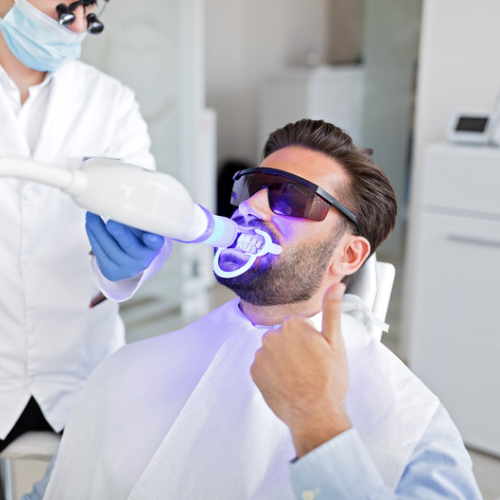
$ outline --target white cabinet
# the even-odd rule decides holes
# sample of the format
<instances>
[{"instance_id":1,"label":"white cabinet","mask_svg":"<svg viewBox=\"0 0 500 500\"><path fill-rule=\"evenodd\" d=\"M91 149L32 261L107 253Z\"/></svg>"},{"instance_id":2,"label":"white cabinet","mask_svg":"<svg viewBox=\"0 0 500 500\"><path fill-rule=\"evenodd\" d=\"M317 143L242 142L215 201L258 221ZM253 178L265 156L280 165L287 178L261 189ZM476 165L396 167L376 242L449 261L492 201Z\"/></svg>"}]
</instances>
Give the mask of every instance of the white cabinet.
<instances>
[{"instance_id":1,"label":"white cabinet","mask_svg":"<svg viewBox=\"0 0 500 500\"><path fill-rule=\"evenodd\" d=\"M320 66L312 68L291 68L273 75L266 79L260 97L260 104L258 130L258 150L257 155L259 159L265 141L270 133L290 122L294 122L304 118L321 119L334 124L346 130L357 142L361 144L361 120L363 96L363 68L358 65L345 65L341 66Z\"/></svg>"},{"instance_id":2,"label":"white cabinet","mask_svg":"<svg viewBox=\"0 0 500 500\"><path fill-rule=\"evenodd\" d=\"M425 152L422 197L418 200L417 243L415 258L416 279L413 285L408 360L411 368L443 402L460 430L466 444L500 456L500 168L500 149L442 144L435 144L427 147Z\"/></svg>"}]
</instances>

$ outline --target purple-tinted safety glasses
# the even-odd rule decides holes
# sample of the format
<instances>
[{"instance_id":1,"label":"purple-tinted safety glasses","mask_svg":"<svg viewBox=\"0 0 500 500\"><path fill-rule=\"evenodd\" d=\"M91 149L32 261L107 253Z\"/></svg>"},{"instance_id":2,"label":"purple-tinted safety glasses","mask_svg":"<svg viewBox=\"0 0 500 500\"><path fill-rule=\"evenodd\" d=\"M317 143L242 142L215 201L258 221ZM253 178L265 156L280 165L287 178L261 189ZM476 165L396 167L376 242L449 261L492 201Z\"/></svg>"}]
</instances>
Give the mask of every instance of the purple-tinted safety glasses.
<instances>
[{"instance_id":1,"label":"purple-tinted safety glasses","mask_svg":"<svg viewBox=\"0 0 500 500\"><path fill-rule=\"evenodd\" d=\"M303 178L281 170L261 167L245 169L237 172L233 177L234 183L230 201L232 205L237 206L242 202L248 199L262 189L267 189L269 206L275 214L320 221L325 220L331 205L351 221L356 226L357 236L361 234L359 222L354 214L327 192L317 185Z\"/></svg>"}]
</instances>

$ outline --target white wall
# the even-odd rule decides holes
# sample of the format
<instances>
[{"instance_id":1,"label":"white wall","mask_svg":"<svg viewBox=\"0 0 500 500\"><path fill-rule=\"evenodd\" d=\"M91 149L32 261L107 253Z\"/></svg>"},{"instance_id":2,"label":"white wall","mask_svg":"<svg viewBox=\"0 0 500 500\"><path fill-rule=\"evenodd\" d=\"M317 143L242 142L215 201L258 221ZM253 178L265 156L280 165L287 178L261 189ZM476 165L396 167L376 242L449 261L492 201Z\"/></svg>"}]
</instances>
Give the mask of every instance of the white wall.
<instances>
[{"instance_id":1,"label":"white wall","mask_svg":"<svg viewBox=\"0 0 500 500\"><path fill-rule=\"evenodd\" d=\"M399 260L403 251L405 231L405 208L407 201L408 167L411 138L411 124L413 109L413 94L421 15L421 0L366 0L364 18L363 64L365 73L362 133L362 146L373 148L374 152L373 158L389 177L395 191L398 202L398 215L394 231L378 252L384 259Z\"/></svg>"},{"instance_id":2,"label":"white wall","mask_svg":"<svg viewBox=\"0 0 500 500\"><path fill-rule=\"evenodd\" d=\"M411 199L419 198L420 190L423 147L430 142L444 140L446 127L453 112L458 110L476 109L493 110L500 87L500 31L497 26L500 16L500 2L496 0L424 0L420 49L420 60L418 78ZM416 271L413 267L413 249L415 245L415 229L412 224L415 208L412 203L410 210L410 216L407 242L402 332L407 331L411 319L412 285ZM429 283L429 293L435 293L438 301L437 283ZM401 347L403 354L407 351L407 340L404 336ZM470 261L463 266L473 266L473 255Z\"/></svg>"},{"instance_id":3,"label":"white wall","mask_svg":"<svg viewBox=\"0 0 500 500\"><path fill-rule=\"evenodd\" d=\"M218 117L218 158L236 157L256 161L258 93L263 79L268 75L290 65L304 64L306 51L315 50L323 62L326 57L328 41L327 34L329 0L206 0L206 73L207 105L216 109Z\"/></svg>"}]
</instances>

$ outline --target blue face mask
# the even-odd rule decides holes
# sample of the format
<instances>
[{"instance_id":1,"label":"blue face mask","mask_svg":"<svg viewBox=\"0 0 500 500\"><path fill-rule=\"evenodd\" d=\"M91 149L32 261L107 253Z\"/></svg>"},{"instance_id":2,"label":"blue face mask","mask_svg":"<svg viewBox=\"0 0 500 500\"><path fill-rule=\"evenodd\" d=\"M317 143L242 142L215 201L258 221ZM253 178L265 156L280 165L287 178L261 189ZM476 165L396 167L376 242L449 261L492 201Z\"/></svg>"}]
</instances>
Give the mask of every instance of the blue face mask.
<instances>
[{"instance_id":1,"label":"blue face mask","mask_svg":"<svg viewBox=\"0 0 500 500\"><path fill-rule=\"evenodd\" d=\"M55 70L66 61L79 58L81 51L81 44L87 32L78 34L61 25L55 20L41 12L26 0L15 0L15 4L0 22L3 37L10 51L21 63L30 68L43 72Z\"/></svg>"}]
</instances>

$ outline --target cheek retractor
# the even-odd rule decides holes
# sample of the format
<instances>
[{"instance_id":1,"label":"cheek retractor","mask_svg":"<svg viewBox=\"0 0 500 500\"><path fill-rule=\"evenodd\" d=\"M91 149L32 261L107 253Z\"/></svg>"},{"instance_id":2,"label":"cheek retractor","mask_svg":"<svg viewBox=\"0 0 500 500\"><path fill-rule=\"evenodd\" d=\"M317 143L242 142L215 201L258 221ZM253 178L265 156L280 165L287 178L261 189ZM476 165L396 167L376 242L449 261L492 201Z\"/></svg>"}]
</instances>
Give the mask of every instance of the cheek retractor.
<instances>
[{"instance_id":1,"label":"cheek retractor","mask_svg":"<svg viewBox=\"0 0 500 500\"><path fill-rule=\"evenodd\" d=\"M219 259L222 251L228 247L220 248L219 247L214 257L213 265L214 273L220 277L225 278L230 278L239 276L248 270L253 265L257 258L265 255L269 253L274 255L278 255L282 252L282 248L280 245L273 243L268 233L258 229L254 229L255 233L261 236L264 239L262 245L258 244L249 244L247 237L247 233L242 233L238 239L236 248L242 249L247 248L242 252L250 257L248 261L240 268L232 271L225 271L220 268Z\"/></svg>"}]
</instances>

